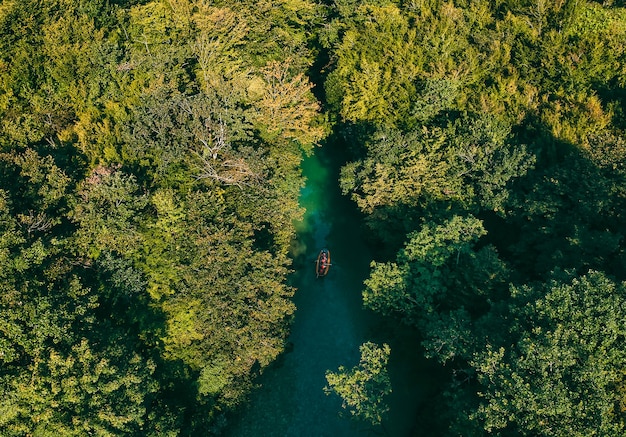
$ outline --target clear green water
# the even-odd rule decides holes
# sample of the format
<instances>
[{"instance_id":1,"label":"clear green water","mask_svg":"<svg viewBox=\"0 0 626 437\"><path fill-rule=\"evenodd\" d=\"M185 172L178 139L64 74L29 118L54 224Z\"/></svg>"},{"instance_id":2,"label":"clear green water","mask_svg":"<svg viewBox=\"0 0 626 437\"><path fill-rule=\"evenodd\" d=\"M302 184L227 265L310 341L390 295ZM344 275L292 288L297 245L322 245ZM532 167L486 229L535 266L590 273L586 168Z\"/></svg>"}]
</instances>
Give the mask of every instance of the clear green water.
<instances>
[{"instance_id":1,"label":"clear green water","mask_svg":"<svg viewBox=\"0 0 626 437\"><path fill-rule=\"evenodd\" d=\"M418 336L413 332L362 308L361 294L363 281L368 275L370 262L375 255L367 244L361 216L349 199L341 195L337 180L342 158L328 146L317 150L315 155L305 159L302 167L308 183L301 193L301 204L307 211L303 221L298 224L298 237L293 246L295 260L292 280L297 289L294 299L297 309L289 340L293 347L259 378L260 388L252 394L250 404L233 417L227 435L231 437L266 436L294 436L302 437L382 435L396 436L431 435L423 430L412 430L420 407L435 387L431 365L421 358ZM372 428L341 415L341 400L337 397L324 395L325 370L335 370L341 365L350 368L359 362L359 345L366 341L386 342L393 348L389 365L393 388L389 401L391 408L383 427ZM332 267L325 278L315 278L314 260L322 247L330 248Z\"/></svg>"}]
</instances>

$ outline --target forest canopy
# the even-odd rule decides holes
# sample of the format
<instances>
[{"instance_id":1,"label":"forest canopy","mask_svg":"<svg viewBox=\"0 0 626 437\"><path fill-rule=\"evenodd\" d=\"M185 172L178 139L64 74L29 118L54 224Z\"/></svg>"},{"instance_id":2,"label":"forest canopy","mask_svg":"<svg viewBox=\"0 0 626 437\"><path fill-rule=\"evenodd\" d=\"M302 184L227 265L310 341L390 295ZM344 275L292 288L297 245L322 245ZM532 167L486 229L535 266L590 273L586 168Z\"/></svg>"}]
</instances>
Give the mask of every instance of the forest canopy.
<instances>
[{"instance_id":1,"label":"forest canopy","mask_svg":"<svg viewBox=\"0 0 626 437\"><path fill-rule=\"evenodd\" d=\"M361 209L384 254L372 262L363 293L365 306L419 329L425 354L445 366L450 374L448 387L418 418L446 435L618 436L624 434L624 372L626 364L621 354L626 318L623 312L626 265L624 233L625 187L624 113L626 77L626 10L621 2L504 0L384 2L336 2L330 23L320 36L332 62L324 82L329 106L337 121L336 131L353 150L353 159L342 168L340 185Z\"/></svg>"},{"instance_id":2,"label":"forest canopy","mask_svg":"<svg viewBox=\"0 0 626 437\"><path fill-rule=\"evenodd\" d=\"M326 146L349 150L338 184L360 209L380 251L363 286L364 305L421 332L423 352L449 372L447 388L421 412L417 425L428 422L444 435L620 436L624 433L626 404L626 312L626 166L626 7L619 0L414 0L259 1L147 0L10 0L0 2L0 428L8 435L125 435L172 436L221 434L227 425L228 413L244 402L257 376L282 353L294 308L288 275L292 268L289 246L300 216L301 160L333 132ZM365 343L362 366L328 373L329 390L339 393L354 414L380 424L385 406L361 386L386 394L391 390L384 365L365 375L367 353L385 365L394 352Z\"/></svg>"},{"instance_id":3,"label":"forest canopy","mask_svg":"<svg viewBox=\"0 0 626 437\"><path fill-rule=\"evenodd\" d=\"M298 163L325 135L324 121L306 72L315 58L309 44L319 16L318 6L304 1L285 2L123 1L47 0L2 2L0 6L0 356L0 427L5 435L191 435L219 433L225 425L225 413L242 403L255 376L282 352L293 307L287 277L292 263L287 251L301 210L297 198L303 181Z\"/></svg>"}]
</instances>

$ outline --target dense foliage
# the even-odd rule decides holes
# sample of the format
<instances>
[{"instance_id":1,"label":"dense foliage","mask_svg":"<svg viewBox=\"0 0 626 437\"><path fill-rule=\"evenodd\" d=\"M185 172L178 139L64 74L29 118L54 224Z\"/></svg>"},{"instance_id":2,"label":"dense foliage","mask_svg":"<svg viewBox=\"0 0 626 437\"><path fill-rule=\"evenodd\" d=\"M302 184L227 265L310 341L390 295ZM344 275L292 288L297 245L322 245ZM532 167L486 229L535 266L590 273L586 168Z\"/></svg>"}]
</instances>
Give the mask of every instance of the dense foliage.
<instances>
[{"instance_id":1,"label":"dense foliage","mask_svg":"<svg viewBox=\"0 0 626 437\"><path fill-rule=\"evenodd\" d=\"M153 0L7 0L0 2L0 427L6 435L205 435L222 431L226 412L242 402L255 376L281 353L293 307L287 278L294 219L299 218L300 160L327 134L327 119L353 158L342 168L340 185L360 208L382 248L363 287L366 306L421 330L426 354L450 369L450 385L423 413L439 419L443 435L621 436L626 422L626 243L624 236L626 201L626 9L621 1L546 0L337 0L322 6L306 0L257 1ZM390 391L385 365L391 351L365 343L359 366L328 373L329 390L340 394L350 411L374 424L384 421L382 395ZM313 72L323 88L314 89L307 75Z\"/></svg>"},{"instance_id":2,"label":"dense foliage","mask_svg":"<svg viewBox=\"0 0 626 437\"><path fill-rule=\"evenodd\" d=\"M306 73L315 55L308 47L318 15L317 6L306 1L264 2L31 0L0 3L0 384L0 426L3 435L207 435L224 427L224 412L242 401L253 376L280 355L293 306L286 276L290 267L288 248L294 232L293 221L302 214L296 199L302 183L299 161L324 134L324 125Z\"/></svg>"},{"instance_id":3,"label":"dense foliage","mask_svg":"<svg viewBox=\"0 0 626 437\"><path fill-rule=\"evenodd\" d=\"M367 342L360 346L361 355L359 364L350 370L341 365L337 372L326 371L326 379L328 384L324 389L327 394L336 393L342 398L342 407L348 410L353 417L375 425L382 423L383 416L389 409L384 398L392 392L390 379L386 368L391 349L386 343L381 347L371 342Z\"/></svg>"},{"instance_id":4,"label":"dense foliage","mask_svg":"<svg viewBox=\"0 0 626 437\"><path fill-rule=\"evenodd\" d=\"M421 329L426 354L450 369L450 386L425 414L441 418L439 426L448 435L541 435L620 436L625 432L625 360L622 352L626 319L624 213L626 205L624 100L626 81L626 9L619 2L507 0L451 1L425 0L402 2L372 0L364 2L336 1L329 26L320 34L332 60L325 82L328 102L337 118L339 132L354 152L354 159L342 169L341 186L367 216L367 222L391 256L373 261L370 277L365 281L364 305Z\"/></svg>"}]
</instances>

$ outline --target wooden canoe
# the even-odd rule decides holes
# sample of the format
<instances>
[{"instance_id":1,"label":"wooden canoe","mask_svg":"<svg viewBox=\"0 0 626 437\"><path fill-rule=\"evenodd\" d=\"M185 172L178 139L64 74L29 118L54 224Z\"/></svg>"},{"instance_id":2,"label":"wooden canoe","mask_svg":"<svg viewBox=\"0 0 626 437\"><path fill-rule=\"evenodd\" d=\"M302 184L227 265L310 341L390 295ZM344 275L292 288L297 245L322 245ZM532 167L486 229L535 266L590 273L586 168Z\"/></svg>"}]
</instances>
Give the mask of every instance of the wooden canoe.
<instances>
[{"instance_id":1,"label":"wooden canoe","mask_svg":"<svg viewBox=\"0 0 626 437\"><path fill-rule=\"evenodd\" d=\"M319 253L316 262L316 266L315 270L317 278L324 276L326 276L329 270L331 263L330 250L323 248Z\"/></svg>"}]
</instances>

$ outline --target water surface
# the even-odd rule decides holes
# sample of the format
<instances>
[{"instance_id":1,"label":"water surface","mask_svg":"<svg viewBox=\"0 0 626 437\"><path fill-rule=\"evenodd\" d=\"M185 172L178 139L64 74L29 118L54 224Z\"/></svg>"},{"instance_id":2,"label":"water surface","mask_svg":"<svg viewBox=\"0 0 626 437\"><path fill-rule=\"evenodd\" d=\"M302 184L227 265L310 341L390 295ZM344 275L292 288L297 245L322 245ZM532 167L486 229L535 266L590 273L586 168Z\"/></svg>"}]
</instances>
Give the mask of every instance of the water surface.
<instances>
[{"instance_id":1,"label":"water surface","mask_svg":"<svg viewBox=\"0 0 626 437\"><path fill-rule=\"evenodd\" d=\"M363 308L361 295L364 279L368 276L370 263L375 254L368 244L362 217L351 200L341 195L338 185L339 168L342 163L341 154L326 147L304 161L303 170L307 182L301 193L301 205L307 210L304 219L298 226L298 237L294 243L295 271L291 279L297 290L294 299L297 309L289 338L290 348L275 364L266 370L259 380L260 388L252 394L250 404L236 415L227 435L232 437L265 436L293 436L304 437L381 435L408 436L424 430L412 430L419 407L433 390L432 365L422 358L416 333ZM392 348L389 366L393 388L389 401L391 408L383 427L372 427L350 419L341 406L341 400L335 395L327 396L323 390L326 370L336 371L340 365L350 368L359 362L359 346L366 341L387 342ZM327 277L315 278L314 263L320 248L330 249L332 265Z\"/></svg>"}]
</instances>

